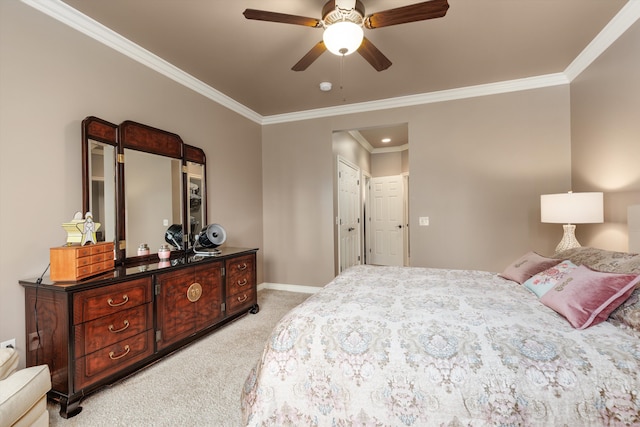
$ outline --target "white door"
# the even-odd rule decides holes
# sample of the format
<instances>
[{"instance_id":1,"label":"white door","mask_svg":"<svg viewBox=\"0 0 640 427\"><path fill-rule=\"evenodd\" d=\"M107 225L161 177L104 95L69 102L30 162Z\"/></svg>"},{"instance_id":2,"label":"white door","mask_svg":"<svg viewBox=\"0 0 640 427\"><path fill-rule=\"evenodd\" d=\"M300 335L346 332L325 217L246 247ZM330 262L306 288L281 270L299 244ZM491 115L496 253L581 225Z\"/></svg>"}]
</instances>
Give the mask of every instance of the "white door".
<instances>
[{"instance_id":1,"label":"white door","mask_svg":"<svg viewBox=\"0 0 640 427\"><path fill-rule=\"evenodd\" d=\"M360 169L339 158L338 165L338 226L339 252L339 272L360 263Z\"/></svg>"},{"instance_id":2,"label":"white door","mask_svg":"<svg viewBox=\"0 0 640 427\"><path fill-rule=\"evenodd\" d=\"M372 249L371 264L401 266L404 262L404 203L403 176L373 177L371 181L372 219Z\"/></svg>"}]
</instances>

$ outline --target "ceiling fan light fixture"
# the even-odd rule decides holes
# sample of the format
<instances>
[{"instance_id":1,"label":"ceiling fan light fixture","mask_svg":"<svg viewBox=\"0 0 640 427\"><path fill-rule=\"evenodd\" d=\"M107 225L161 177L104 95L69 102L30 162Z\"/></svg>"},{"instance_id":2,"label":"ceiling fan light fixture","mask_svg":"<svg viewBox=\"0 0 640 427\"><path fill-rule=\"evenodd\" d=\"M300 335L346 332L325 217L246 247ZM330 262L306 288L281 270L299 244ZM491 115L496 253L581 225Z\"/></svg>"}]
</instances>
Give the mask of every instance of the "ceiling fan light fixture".
<instances>
[{"instance_id":1,"label":"ceiling fan light fixture","mask_svg":"<svg viewBox=\"0 0 640 427\"><path fill-rule=\"evenodd\" d=\"M338 56L349 55L357 50L361 45L364 35L362 26L352 22L346 21L340 21L329 25L324 31L323 36L323 40L326 47L330 52Z\"/></svg>"}]
</instances>

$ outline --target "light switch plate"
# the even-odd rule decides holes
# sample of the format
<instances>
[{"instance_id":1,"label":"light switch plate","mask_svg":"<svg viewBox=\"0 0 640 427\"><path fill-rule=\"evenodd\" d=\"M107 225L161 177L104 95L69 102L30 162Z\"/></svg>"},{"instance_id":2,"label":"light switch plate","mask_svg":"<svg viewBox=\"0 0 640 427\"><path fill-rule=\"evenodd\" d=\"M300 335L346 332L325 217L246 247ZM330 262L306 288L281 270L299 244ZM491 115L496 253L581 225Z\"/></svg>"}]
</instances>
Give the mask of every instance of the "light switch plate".
<instances>
[{"instance_id":1,"label":"light switch plate","mask_svg":"<svg viewBox=\"0 0 640 427\"><path fill-rule=\"evenodd\" d=\"M429 226L429 217L419 217L419 225L422 226Z\"/></svg>"}]
</instances>

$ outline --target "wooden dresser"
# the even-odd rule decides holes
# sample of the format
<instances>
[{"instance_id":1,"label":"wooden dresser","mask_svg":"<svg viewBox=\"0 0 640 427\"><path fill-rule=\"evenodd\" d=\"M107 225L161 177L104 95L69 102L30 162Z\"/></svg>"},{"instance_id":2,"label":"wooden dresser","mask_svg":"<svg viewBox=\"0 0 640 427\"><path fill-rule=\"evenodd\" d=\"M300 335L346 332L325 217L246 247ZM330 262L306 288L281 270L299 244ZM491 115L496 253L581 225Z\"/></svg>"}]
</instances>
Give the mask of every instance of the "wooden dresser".
<instances>
[{"instance_id":1,"label":"wooden dresser","mask_svg":"<svg viewBox=\"0 0 640 427\"><path fill-rule=\"evenodd\" d=\"M137 370L248 312L257 313L256 249L232 248L222 248L222 254L214 257L195 257L173 259L166 268L158 262L130 267L119 267L108 273L78 282L54 282L46 278L40 284L36 279L19 281L25 288L26 337L27 341L27 366L48 363L52 377L52 389L49 396L61 403L60 415L68 419L81 411L80 402L84 396Z\"/></svg>"}]
</instances>

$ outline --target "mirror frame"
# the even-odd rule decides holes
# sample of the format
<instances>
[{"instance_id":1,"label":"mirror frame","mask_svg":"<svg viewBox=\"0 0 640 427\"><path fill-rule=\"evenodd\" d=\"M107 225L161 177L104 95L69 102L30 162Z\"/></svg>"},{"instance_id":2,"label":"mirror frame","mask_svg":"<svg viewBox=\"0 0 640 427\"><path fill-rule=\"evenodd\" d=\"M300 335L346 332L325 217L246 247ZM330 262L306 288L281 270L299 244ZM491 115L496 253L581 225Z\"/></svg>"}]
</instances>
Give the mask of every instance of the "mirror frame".
<instances>
[{"instance_id":1,"label":"mirror frame","mask_svg":"<svg viewBox=\"0 0 640 427\"><path fill-rule=\"evenodd\" d=\"M179 135L133 121L127 120L118 125L114 124L93 116L89 116L82 121L82 140L83 208L85 212L90 210L90 187L89 164L90 160L89 139L115 146L116 150L116 182L114 195L116 212L115 249L115 264L133 264L151 258L158 257L155 253L145 256L127 257L126 252L127 245L125 209L126 205L125 188L125 159L124 150L129 149L181 160L181 189L182 195L181 206L183 237L183 249L171 251L185 256L189 249L189 190L187 180L187 161L203 165L203 182L205 191L207 190L206 177L206 157L202 149L184 143ZM205 202L203 209L204 226L207 222L207 207Z\"/></svg>"},{"instance_id":2,"label":"mirror frame","mask_svg":"<svg viewBox=\"0 0 640 427\"><path fill-rule=\"evenodd\" d=\"M82 189L83 193L82 206L82 214L91 211L91 186L90 165L91 159L90 140L113 146L115 155L114 162L117 163L118 141L118 126L102 119L93 116L89 116L82 121ZM117 239L118 234L117 225L118 220L117 215L119 208L117 202L117 198L114 198L116 222L116 228L112 234L114 239ZM118 165L115 164L116 177L114 185L117 192L118 190Z\"/></svg>"},{"instance_id":3,"label":"mirror frame","mask_svg":"<svg viewBox=\"0 0 640 427\"><path fill-rule=\"evenodd\" d=\"M190 193L188 175L188 162L190 162L202 165L202 169L203 173L202 180L204 191L204 202L201 207L202 211L202 220L201 228L204 228L207 224L208 213L207 210L208 198L206 193L208 189L206 179L207 175L206 170L206 157L204 151L197 147L186 144L184 144L183 149L184 156L183 159L183 165L185 188L185 224L184 228L189 232L191 231L190 214ZM187 239L186 246L192 243L193 239Z\"/></svg>"}]
</instances>

